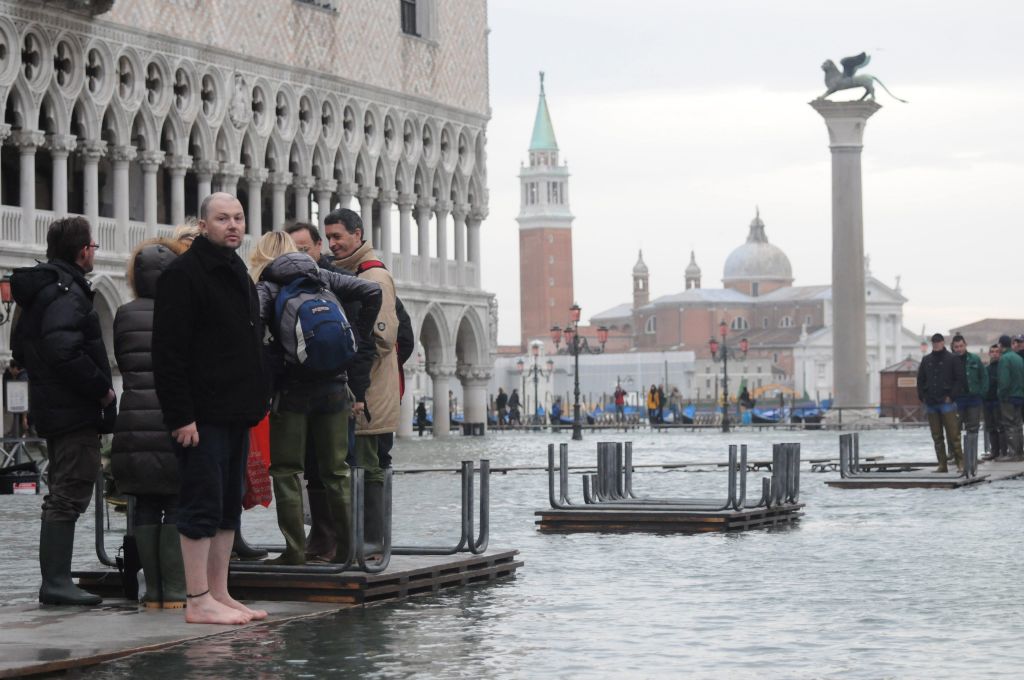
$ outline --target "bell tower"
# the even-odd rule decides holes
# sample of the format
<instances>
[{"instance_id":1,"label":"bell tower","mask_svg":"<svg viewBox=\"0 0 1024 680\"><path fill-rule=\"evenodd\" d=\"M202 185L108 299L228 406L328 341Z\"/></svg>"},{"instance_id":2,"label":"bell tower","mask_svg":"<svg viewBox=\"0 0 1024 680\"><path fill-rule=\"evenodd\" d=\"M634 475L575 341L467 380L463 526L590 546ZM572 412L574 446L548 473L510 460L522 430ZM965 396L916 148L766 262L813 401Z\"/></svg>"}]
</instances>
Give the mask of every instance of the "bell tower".
<instances>
[{"instance_id":1,"label":"bell tower","mask_svg":"<svg viewBox=\"0 0 1024 680\"><path fill-rule=\"evenodd\" d=\"M650 299L649 284L649 270L643 259L641 250L638 254L638 259L632 270L633 282L633 307L634 311L638 310L649 303Z\"/></svg>"},{"instance_id":2,"label":"bell tower","mask_svg":"<svg viewBox=\"0 0 1024 680\"><path fill-rule=\"evenodd\" d=\"M573 299L572 223L574 218L569 209L568 185L569 173L567 165L559 162L559 152L546 100L543 71L541 72L539 100L528 154L529 164L521 166L519 177L521 185L521 208L518 216L519 232L521 327L521 344L524 350L534 338L548 343L550 327L565 325Z\"/></svg>"}]
</instances>

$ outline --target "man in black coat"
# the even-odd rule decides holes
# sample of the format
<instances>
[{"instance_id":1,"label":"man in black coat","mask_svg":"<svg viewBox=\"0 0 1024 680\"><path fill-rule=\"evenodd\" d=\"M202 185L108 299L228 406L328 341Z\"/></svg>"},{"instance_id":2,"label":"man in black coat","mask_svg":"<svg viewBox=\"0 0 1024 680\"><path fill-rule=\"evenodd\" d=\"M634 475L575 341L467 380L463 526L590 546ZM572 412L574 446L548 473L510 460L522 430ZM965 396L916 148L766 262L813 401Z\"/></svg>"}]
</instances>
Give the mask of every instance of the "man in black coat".
<instances>
[{"instance_id":1,"label":"man in black coat","mask_svg":"<svg viewBox=\"0 0 1024 680\"><path fill-rule=\"evenodd\" d=\"M38 433L47 439L48 461L48 493L43 501L39 559L43 581L38 600L45 604L95 605L102 599L75 587L70 575L75 523L89 505L100 464L99 433L111 432L115 414L111 372L97 314L93 307L93 292L84 275L91 271L98 244L92 241L89 222L82 217L69 217L53 223L47 232L47 262L13 272L12 292L21 312L12 337L13 358L30 372L30 408Z\"/></svg>"},{"instance_id":2,"label":"man in black coat","mask_svg":"<svg viewBox=\"0 0 1024 680\"><path fill-rule=\"evenodd\" d=\"M989 362L987 368L989 381L988 390L984 399L984 419L985 431L988 436L988 453L985 459L989 460L1005 455L1005 449L1002 431L1000 404L998 394L998 372L1001 353L1001 346L997 342L989 348Z\"/></svg>"},{"instance_id":3,"label":"man in black coat","mask_svg":"<svg viewBox=\"0 0 1024 680\"><path fill-rule=\"evenodd\" d=\"M153 336L153 363L155 384L165 423L176 443L181 484L177 522L185 566L187 590L186 622L196 623L240 624L266 616L266 612L251 610L229 596L226 584L232 543L240 525L241 501L249 442L249 428L259 422L267 412L268 378L262 348L262 331L256 290L240 257L236 253L245 236L245 218L240 202L230 194L214 193L203 200L199 222L201 233L188 251L174 260L157 280Z\"/></svg>"},{"instance_id":4,"label":"man in black coat","mask_svg":"<svg viewBox=\"0 0 1024 680\"><path fill-rule=\"evenodd\" d=\"M917 383L918 397L924 403L938 461L938 472L947 472L947 441L959 470L963 464L959 421L957 415L956 399L964 390L965 379L962 364L945 347L943 334L936 333L931 338L933 351L922 359L918 372Z\"/></svg>"}]
</instances>

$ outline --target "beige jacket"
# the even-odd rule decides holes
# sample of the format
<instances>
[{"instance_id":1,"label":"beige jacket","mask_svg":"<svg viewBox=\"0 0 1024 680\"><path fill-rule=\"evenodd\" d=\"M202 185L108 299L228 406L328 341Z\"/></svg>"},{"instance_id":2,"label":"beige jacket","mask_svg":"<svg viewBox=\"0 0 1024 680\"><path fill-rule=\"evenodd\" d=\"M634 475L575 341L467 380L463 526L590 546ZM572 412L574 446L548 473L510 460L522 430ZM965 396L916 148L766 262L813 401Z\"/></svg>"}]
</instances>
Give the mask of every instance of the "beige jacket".
<instances>
[{"instance_id":1,"label":"beige jacket","mask_svg":"<svg viewBox=\"0 0 1024 680\"><path fill-rule=\"evenodd\" d=\"M372 435L397 432L400 419L399 369L396 348L398 325L396 310L396 293L392 275L385 269L377 266L358 275L362 278L379 283L382 291L382 304L375 323L374 331L377 353L370 371L370 385L366 394L366 404L370 417L368 423L364 413L356 418L356 435ZM354 253L343 259L335 260L335 265L355 274L360 263L369 260L379 260L378 256L369 243L365 242Z\"/></svg>"}]
</instances>

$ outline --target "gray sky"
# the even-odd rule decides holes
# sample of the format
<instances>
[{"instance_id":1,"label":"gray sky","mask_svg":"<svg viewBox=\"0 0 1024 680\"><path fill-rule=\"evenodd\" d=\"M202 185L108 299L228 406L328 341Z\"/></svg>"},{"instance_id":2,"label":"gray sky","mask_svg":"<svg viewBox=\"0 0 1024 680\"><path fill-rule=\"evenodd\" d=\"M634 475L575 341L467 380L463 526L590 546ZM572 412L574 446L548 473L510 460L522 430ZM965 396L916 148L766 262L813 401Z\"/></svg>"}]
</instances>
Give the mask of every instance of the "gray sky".
<instances>
[{"instance_id":1,"label":"gray sky","mask_svg":"<svg viewBox=\"0 0 1024 680\"><path fill-rule=\"evenodd\" d=\"M882 2L633 0L489 0L492 119L488 131L489 215L482 238L484 287L498 295L501 343L519 340L518 231L519 165L525 158L537 102L538 70L545 70L548 100L562 157L569 162L576 296L585 317L631 299L631 269L640 247L650 268L652 297L680 291L691 247L696 251L705 287L719 287L724 257L744 240L757 204L770 239L789 255L797 285L829 283L831 254L829 150L824 122L806 103L824 91L821 61L867 51L873 58L866 70L911 104L901 104L878 90L882 109L868 123L863 154L865 243L874 276L890 285L902 274L906 327L946 330L983 317L1024 317L1020 294L1011 290L1024 258L1020 196L1024 183L1024 57L1024 3L1013 1L950 2L945 0Z\"/></svg>"}]
</instances>

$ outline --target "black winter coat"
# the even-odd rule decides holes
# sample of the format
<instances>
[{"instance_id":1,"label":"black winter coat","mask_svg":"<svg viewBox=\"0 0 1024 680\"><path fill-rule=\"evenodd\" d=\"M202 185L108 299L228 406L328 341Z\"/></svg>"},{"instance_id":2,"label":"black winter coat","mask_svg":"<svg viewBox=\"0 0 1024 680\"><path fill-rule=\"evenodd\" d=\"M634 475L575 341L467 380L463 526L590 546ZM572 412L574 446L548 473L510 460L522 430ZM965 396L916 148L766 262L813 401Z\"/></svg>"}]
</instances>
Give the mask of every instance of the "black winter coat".
<instances>
[{"instance_id":1,"label":"black winter coat","mask_svg":"<svg viewBox=\"0 0 1024 680\"><path fill-rule=\"evenodd\" d=\"M234 251L214 245L204 236L199 236L189 249L170 264L158 279L153 332L153 364L156 388L166 428L173 430L193 422L226 425L256 425L267 412L269 387L263 352L257 293L243 262Z\"/></svg>"},{"instance_id":2,"label":"black winter coat","mask_svg":"<svg viewBox=\"0 0 1024 680\"><path fill-rule=\"evenodd\" d=\"M137 298L119 308L114 321L114 346L117 363L123 379L123 389L111 452L111 470L120 492L138 495L177 495L179 488L178 465L172 439L165 425L155 387L152 353L154 306L157 278L177 255L165 245L153 243L139 251L134 260L134 281Z\"/></svg>"},{"instance_id":3,"label":"black winter coat","mask_svg":"<svg viewBox=\"0 0 1024 680\"><path fill-rule=\"evenodd\" d=\"M12 336L13 358L29 371L29 394L31 415L38 433L46 438L94 426L103 434L112 431L117 408L113 403L104 410L99 403L112 387L111 371L98 317L93 305L94 294L80 267L62 260L56 259L33 267L14 270L11 280L12 294L21 311Z\"/></svg>"},{"instance_id":4,"label":"black winter coat","mask_svg":"<svg viewBox=\"0 0 1024 680\"><path fill-rule=\"evenodd\" d=\"M917 384L918 396L921 401L927 405L936 405L944 403L947 398L954 400L965 392L965 377L962 363L948 349L944 349L940 352L932 352L923 358L919 367Z\"/></svg>"},{"instance_id":5,"label":"black winter coat","mask_svg":"<svg viewBox=\"0 0 1024 680\"><path fill-rule=\"evenodd\" d=\"M998 361L991 361L991 359L987 367L989 383L988 391L985 396L985 401L990 402L999 402L998 391Z\"/></svg>"}]
</instances>

